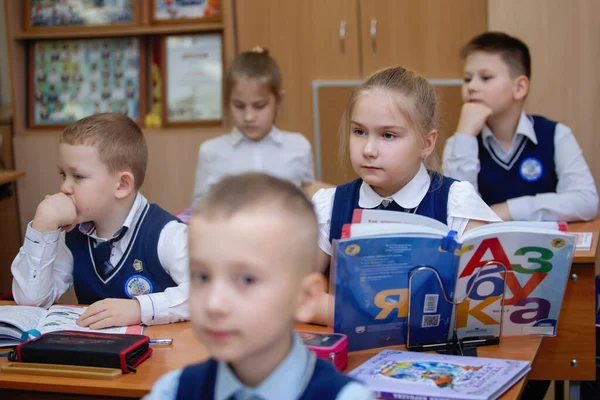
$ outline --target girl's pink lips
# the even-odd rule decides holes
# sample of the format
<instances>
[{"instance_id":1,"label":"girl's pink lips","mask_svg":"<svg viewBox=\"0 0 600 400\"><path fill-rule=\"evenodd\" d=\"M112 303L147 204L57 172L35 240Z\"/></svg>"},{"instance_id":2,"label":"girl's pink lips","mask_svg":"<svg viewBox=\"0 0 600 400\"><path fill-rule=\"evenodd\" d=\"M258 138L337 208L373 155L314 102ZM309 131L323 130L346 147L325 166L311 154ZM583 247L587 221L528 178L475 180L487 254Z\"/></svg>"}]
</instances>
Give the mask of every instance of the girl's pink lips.
<instances>
[{"instance_id":1,"label":"girl's pink lips","mask_svg":"<svg viewBox=\"0 0 600 400\"><path fill-rule=\"evenodd\" d=\"M362 168L373 170L380 170L381 168L376 167L372 166L362 166Z\"/></svg>"}]
</instances>

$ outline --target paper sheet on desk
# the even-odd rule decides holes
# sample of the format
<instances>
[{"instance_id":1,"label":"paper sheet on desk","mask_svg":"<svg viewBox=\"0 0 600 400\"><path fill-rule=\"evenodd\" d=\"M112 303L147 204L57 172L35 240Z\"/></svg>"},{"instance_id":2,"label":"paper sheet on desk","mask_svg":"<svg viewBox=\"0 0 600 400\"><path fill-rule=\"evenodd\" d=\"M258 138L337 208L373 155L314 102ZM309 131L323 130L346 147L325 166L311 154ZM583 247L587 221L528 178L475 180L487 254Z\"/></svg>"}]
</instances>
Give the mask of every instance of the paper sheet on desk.
<instances>
[{"instance_id":1,"label":"paper sheet on desk","mask_svg":"<svg viewBox=\"0 0 600 400\"><path fill-rule=\"evenodd\" d=\"M577 238L575 250L576 248L576 251L582 251L590 250L591 248L592 241L593 237L593 233L591 232L569 232L576 234Z\"/></svg>"}]
</instances>

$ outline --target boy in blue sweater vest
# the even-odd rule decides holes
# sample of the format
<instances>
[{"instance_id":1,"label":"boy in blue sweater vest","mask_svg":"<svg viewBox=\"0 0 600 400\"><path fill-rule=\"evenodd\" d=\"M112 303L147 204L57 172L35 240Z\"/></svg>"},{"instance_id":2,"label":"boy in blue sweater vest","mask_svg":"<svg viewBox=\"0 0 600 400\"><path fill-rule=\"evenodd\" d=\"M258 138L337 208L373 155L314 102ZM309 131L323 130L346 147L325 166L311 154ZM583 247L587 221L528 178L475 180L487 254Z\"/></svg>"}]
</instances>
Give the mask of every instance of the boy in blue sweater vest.
<instances>
[{"instance_id":1,"label":"boy in blue sweater vest","mask_svg":"<svg viewBox=\"0 0 600 400\"><path fill-rule=\"evenodd\" d=\"M138 324L163 324L188 319L187 226L156 205L150 203L138 192L145 176L148 154L145 138L135 122L123 115L106 113L84 118L66 127L60 138L58 168L62 181L59 193L47 196L38 206L33 221L28 225L24 243L11 268L13 276L13 294L17 304L49 307L73 285L79 302L83 304L91 304L77 322L81 326L88 326L93 329Z\"/></svg>"},{"instance_id":2,"label":"boy in blue sweater vest","mask_svg":"<svg viewBox=\"0 0 600 400\"><path fill-rule=\"evenodd\" d=\"M453 178L470 182L477 188L483 199L503 220L533 220L566 221L589 220L595 218L598 208L598 197L594 180L575 137L568 127L540 116L526 114L523 108L529 89L531 74L531 63L528 47L520 40L500 32L487 32L472 39L462 50L461 57L465 60L462 93L464 103L456 133L446 143L443 160L444 173Z\"/></svg>"},{"instance_id":3,"label":"boy in blue sweater vest","mask_svg":"<svg viewBox=\"0 0 600 400\"><path fill-rule=\"evenodd\" d=\"M318 296L322 291L322 276L314 268L317 257L317 221L311 202L291 183L265 174L246 174L227 177L211 188L198 204L190 224L190 306L193 326L197 336L212 356L208 361L169 373L158 381L146 400L190 399L217 400L244 399L372 399L372 394L363 386L336 371L330 363L318 358L306 348L294 332L294 320L309 320L316 309Z\"/></svg>"}]
</instances>

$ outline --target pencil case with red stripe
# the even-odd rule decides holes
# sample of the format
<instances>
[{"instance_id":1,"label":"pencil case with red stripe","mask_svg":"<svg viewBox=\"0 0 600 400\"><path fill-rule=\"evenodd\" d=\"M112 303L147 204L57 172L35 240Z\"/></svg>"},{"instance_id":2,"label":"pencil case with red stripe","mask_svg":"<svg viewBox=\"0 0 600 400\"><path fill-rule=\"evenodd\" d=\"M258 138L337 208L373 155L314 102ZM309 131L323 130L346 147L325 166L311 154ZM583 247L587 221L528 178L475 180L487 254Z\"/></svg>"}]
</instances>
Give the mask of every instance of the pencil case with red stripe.
<instances>
[{"instance_id":1,"label":"pencil case with red stripe","mask_svg":"<svg viewBox=\"0 0 600 400\"><path fill-rule=\"evenodd\" d=\"M121 369L123 373L135 372L136 367L151 356L152 350L149 345L149 337L144 335L124 334L115 334L79 331L58 331L44 334L36 338L20 344L15 348L9 357L11 361L86 366L113 368Z\"/></svg>"}]
</instances>

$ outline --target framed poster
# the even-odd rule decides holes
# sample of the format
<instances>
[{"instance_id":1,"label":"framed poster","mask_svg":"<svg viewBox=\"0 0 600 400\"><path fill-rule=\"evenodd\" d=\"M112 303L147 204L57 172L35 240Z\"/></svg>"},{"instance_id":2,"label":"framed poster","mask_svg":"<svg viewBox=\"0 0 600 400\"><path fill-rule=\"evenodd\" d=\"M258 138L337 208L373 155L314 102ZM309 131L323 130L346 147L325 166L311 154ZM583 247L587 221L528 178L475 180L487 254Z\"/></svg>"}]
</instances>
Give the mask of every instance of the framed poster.
<instances>
[{"instance_id":1,"label":"framed poster","mask_svg":"<svg viewBox=\"0 0 600 400\"><path fill-rule=\"evenodd\" d=\"M152 23L170 23L193 22L216 22L221 21L221 0L151 0L152 10L151 17Z\"/></svg>"},{"instance_id":2,"label":"framed poster","mask_svg":"<svg viewBox=\"0 0 600 400\"><path fill-rule=\"evenodd\" d=\"M221 33L205 33L201 34L165 36L162 41L163 73L163 120L166 125L183 125L216 124L221 122L223 115L223 49Z\"/></svg>"},{"instance_id":3,"label":"framed poster","mask_svg":"<svg viewBox=\"0 0 600 400\"><path fill-rule=\"evenodd\" d=\"M26 0L25 11L25 25L26 29L63 28L80 30L87 27L136 25L138 21L138 9L139 0Z\"/></svg>"},{"instance_id":4,"label":"framed poster","mask_svg":"<svg viewBox=\"0 0 600 400\"><path fill-rule=\"evenodd\" d=\"M104 39L38 41L30 43L30 68L29 127L54 127L63 126L89 115L104 112L116 112L125 114L140 124L143 118L145 99L145 83L144 50L138 38L108 38Z\"/></svg>"}]
</instances>

